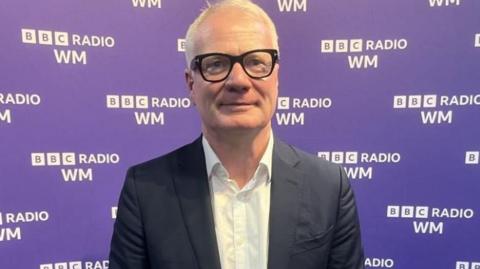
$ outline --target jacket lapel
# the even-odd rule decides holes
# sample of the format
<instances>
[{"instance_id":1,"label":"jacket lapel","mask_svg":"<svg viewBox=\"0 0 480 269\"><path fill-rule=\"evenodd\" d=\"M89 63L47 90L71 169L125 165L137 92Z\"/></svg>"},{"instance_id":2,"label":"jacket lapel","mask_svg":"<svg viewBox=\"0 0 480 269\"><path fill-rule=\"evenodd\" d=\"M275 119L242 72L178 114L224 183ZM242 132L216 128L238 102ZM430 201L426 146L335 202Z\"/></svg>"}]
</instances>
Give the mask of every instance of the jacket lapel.
<instances>
[{"instance_id":1,"label":"jacket lapel","mask_svg":"<svg viewBox=\"0 0 480 269\"><path fill-rule=\"evenodd\" d=\"M299 162L297 155L292 148L280 141L275 140L272 164L271 198L269 224L269 238L268 269L278 269L287 268L290 254L289 251L295 236L295 229L297 221L297 214L299 205L301 184L303 175L295 167Z\"/></svg>"},{"instance_id":2,"label":"jacket lapel","mask_svg":"<svg viewBox=\"0 0 480 269\"><path fill-rule=\"evenodd\" d=\"M204 153L200 137L191 144L187 146L178 154L175 166L175 174L174 182L182 213L198 264L200 269L220 269L220 262L216 238L207 173L206 171Z\"/></svg>"}]
</instances>

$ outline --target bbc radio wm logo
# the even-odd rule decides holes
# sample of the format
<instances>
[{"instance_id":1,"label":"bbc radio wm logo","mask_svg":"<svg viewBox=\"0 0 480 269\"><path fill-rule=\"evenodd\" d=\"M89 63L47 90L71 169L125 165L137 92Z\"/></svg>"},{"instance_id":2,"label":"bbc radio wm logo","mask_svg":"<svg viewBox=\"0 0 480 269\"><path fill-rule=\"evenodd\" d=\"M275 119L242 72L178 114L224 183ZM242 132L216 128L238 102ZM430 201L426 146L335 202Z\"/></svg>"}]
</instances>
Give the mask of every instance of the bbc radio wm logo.
<instances>
[{"instance_id":1,"label":"bbc radio wm logo","mask_svg":"<svg viewBox=\"0 0 480 269\"><path fill-rule=\"evenodd\" d=\"M393 268L395 263L394 264L394 260L390 258L376 258L366 257L364 263L365 268Z\"/></svg>"},{"instance_id":2,"label":"bbc radio wm logo","mask_svg":"<svg viewBox=\"0 0 480 269\"><path fill-rule=\"evenodd\" d=\"M387 205L387 218L416 219L412 221L414 234L438 234L440 235L444 233L444 222L439 220L445 219L450 220L463 220L467 221L472 219L475 214L473 209L467 208L431 208L427 206L413 206Z\"/></svg>"},{"instance_id":3,"label":"bbc radio wm logo","mask_svg":"<svg viewBox=\"0 0 480 269\"><path fill-rule=\"evenodd\" d=\"M277 0L277 2L278 8L280 12L306 12L307 10L307 0Z\"/></svg>"},{"instance_id":4,"label":"bbc radio wm logo","mask_svg":"<svg viewBox=\"0 0 480 269\"><path fill-rule=\"evenodd\" d=\"M37 152L35 153L31 153L31 163L33 167L43 167L47 166L58 167L62 167L60 170L64 182L80 182L93 181L93 169L90 167L77 167L80 166L105 165L119 164L120 156L116 153L103 153L89 154L70 152Z\"/></svg>"},{"instance_id":5,"label":"bbc radio wm logo","mask_svg":"<svg viewBox=\"0 0 480 269\"><path fill-rule=\"evenodd\" d=\"M393 101L393 108L401 110L416 109L420 109L420 117L422 124L451 124L453 121L453 110L450 109L440 110L436 108L441 107L463 107L476 106L480 105L480 94L462 95L454 95L450 96L430 94L426 94L424 95L402 95L394 96Z\"/></svg>"},{"instance_id":6,"label":"bbc radio wm logo","mask_svg":"<svg viewBox=\"0 0 480 269\"><path fill-rule=\"evenodd\" d=\"M0 242L18 240L22 240L22 227L18 226L26 223L45 222L49 220L49 213L46 211L29 211L25 212L4 213L0 212ZM11 226L14 225L13 227L2 227L5 226Z\"/></svg>"},{"instance_id":7,"label":"bbc radio wm logo","mask_svg":"<svg viewBox=\"0 0 480 269\"><path fill-rule=\"evenodd\" d=\"M69 261L52 263L40 264L39 269L108 269L109 267L109 261L107 260L100 260L96 261L84 261L86 262L78 261Z\"/></svg>"},{"instance_id":8,"label":"bbc radio wm logo","mask_svg":"<svg viewBox=\"0 0 480 269\"><path fill-rule=\"evenodd\" d=\"M349 69L359 69L378 68L379 64L379 55L375 52L382 51L386 51L405 50L408 46L408 40L403 38L401 39L369 40L359 39L349 39L327 40L321 40L321 53L329 54L332 53L357 54L362 54L360 55L347 55L348 65Z\"/></svg>"},{"instance_id":9,"label":"bbc radio wm logo","mask_svg":"<svg viewBox=\"0 0 480 269\"><path fill-rule=\"evenodd\" d=\"M169 97L154 97L135 95L106 95L106 107L110 109L120 109L141 110L143 111L134 111L134 119L137 125L165 125L165 113L156 111L146 111L144 110L159 109L186 109L191 107L191 101L189 98Z\"/></svg>"},{"instance_id":10,"label":"bbc radio wm logo","mask_svg":"<svg viewBox=\"0 0 480 269\"><path fill-rule=\"evenodd\" d=\"M305 125L305 112L288 112L284 110L287 110L293 109L297 111L300 110L315 109L327 109L332 106L332 102L331 98L305 98L283 97L278 97L277 102L277 106L276 119L278 126L287 125Z\"/></svg>"},{"instance_id":11,"label":"bbc radio wm logo","mask_svg":"<svg viewBox=\"0 0 480 269\"><path fill-rule=\"evenodd\" d=\"M429 4L430 7L445 7L454 6L458 6L461 4L461 0L427 0Z\"/></svg>"},{"instance_id":12,"label":"bbc radio wm logo","mask_svg":"<svg viewBox=\"0 0 480 269\"><path fill-rule=\"evenodd\" d=\"M389 164L397 164L401 161L401 157L400 153L394 152L393 153L389 152L372 153L352 151L334 151L330 152L326 151L321 151L317 153L317 157L339 164L343 164L343 167L349 179L372 179L374 170L372 165Z\"/></svg>"},{"instance_id":13,"label":"bbc radio wm logo","mask_svg":"<svg viewBox=\"0 0 480 269\"><path fill-rule=\"evenodd\" d=\"M0 106L37 106L41 103L41 99L40 95L36 94L18 93L0 93ZM13 120L13 114L11 108L0 108L0 124L3 123L11 124Z\"/></svg>"},{"instance_id":14,"label":"bbc radio wm logo","mask_svg":"<svg viewBox=\"0 0 480 269\"><path fill-rule=\"evenodd\" d=\"M23 28L21 30L22 42L26 44L56 47L53 51L57 64L80 64L87 65L87 51L83 50L67 49L60 49L59 47L84 47L107 48L113 48L115 45L115 39L110 36L88 35L71 34L67 32L48 30L40 30Z\"/></svg>"},{"instance_id":15,"label":"bbc radio wm logo","mask_svg":"<svg viewBox=\"0 0 480 269\"><path fill-rule=\"evenodd\" d=\"M480 269L480 262L476 262L462 261L458 261L457 260L455 269Z\"/></svg>"},{"instance_id":16,"label":"bbc radio wm logo","mask_svg":"<svg viewBox=\"0 0 480 269\"><path fill-rule=\"evenodd\" d=\"M160 0L131 0L132 4L133 7L138 8L161 8L162 6L162 1Z\"/></svg>"}]
</instances>

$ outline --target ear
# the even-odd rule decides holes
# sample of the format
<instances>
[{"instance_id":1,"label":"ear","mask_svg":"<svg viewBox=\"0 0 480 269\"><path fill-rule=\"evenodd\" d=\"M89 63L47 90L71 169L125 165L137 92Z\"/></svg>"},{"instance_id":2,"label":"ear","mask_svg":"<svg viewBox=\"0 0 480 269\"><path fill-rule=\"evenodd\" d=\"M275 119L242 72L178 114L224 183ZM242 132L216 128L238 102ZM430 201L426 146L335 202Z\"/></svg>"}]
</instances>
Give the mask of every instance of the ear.
<instances>
[{"instance_id":1,"label":"ear","mask_svg":"<svg viewBox=\"0 0 480 269\"><path fill-rule=\"evenodd\" d=\"M276 73L277 71L277 89L279 86L279 80L278 76L280 67L280 65L281 64L277 63L275 68L277 69Z\"/></svg>"},{"instance_id":2,"label":"ear","mask_svg":"<svg viewBox=\"0 0 480 269\"><path fill-rule=\"evenodd\" d=\"M191 70L187 68L186 70L185 68L185 80L189 93L190 100L191 100L194 105L195 105L194 99L193 96L194 95L193 86L194 81L192 75L193 75Z\"/></svg>"},{"instance_id":3,"label":"ear","mask_svg":"<svg viewBox=\"0 0 480 269\"><path fill-rule=\"evenodd\" d=\"M186 68L184 72L185 74L185 79L187 86L187 88L190 90L188 91L192 91L193 87L193 80L191 72L191 70L187 68L187 70Z\"/></svg>"}]
</instances>

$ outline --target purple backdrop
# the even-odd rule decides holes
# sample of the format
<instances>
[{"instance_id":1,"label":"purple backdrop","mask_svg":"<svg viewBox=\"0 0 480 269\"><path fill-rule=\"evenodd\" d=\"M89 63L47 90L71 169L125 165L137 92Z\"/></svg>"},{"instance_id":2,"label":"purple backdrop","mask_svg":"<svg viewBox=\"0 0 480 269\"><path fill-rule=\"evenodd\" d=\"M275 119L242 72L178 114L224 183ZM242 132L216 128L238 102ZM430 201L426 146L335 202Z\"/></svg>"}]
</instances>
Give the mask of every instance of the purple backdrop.
<instances>
[{"instance_id":1,"label":"purple backdrop","mask_svg":"<svg viewBox=\"0 0 480 269\"><path fill-rule=\"evenodd\" d=\"M263 0L258 2L271 15L278 28L281 49L280 92L277 112L273 120L275 135L318 156L344 165L355 189L360 215L368 268L435 268L480 269L480 220L480 166L479 162L480 140L480 2L475 0L340 1L336 0ZM49 0L44 1L2 0L0 4L0 195L0 268L31 268L50 269L108 268L108 252L118 196L127 167L165 153L199 136L199 119L187 96L183 75L185 65L182 39L189 24L204 5L202 1L173 0L71 1Z\"/></svg>"}]
</instances>

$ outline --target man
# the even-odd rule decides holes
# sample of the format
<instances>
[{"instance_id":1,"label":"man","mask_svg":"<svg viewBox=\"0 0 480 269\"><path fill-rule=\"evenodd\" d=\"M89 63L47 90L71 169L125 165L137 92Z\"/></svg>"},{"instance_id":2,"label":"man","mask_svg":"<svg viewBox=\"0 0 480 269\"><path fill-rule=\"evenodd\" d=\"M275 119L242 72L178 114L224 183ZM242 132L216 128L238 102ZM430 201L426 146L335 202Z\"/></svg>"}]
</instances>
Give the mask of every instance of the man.
<instances>
[{"instance_id":1,"label":"man","mask_svg":"<svg viewBox=\"0 0 480 269\"><path fill-rule=\"evenodd\" d=\"M186 55L188 66L185 75L191 98L199 113L202 123L202 136L192 143L161 157L130 168L121 194L111 246L110 269L181 268L226 269L252 269L321 268L338 269L363 268L363 257L358 220L353 194L345 174L341 168L285 144L272 136L271 119L275 110L278 91L278 45L275 27L266 13L255 4L244 0L226 0L211 6L200 14L187 31Z\"/></svg>"}]
</instances>

